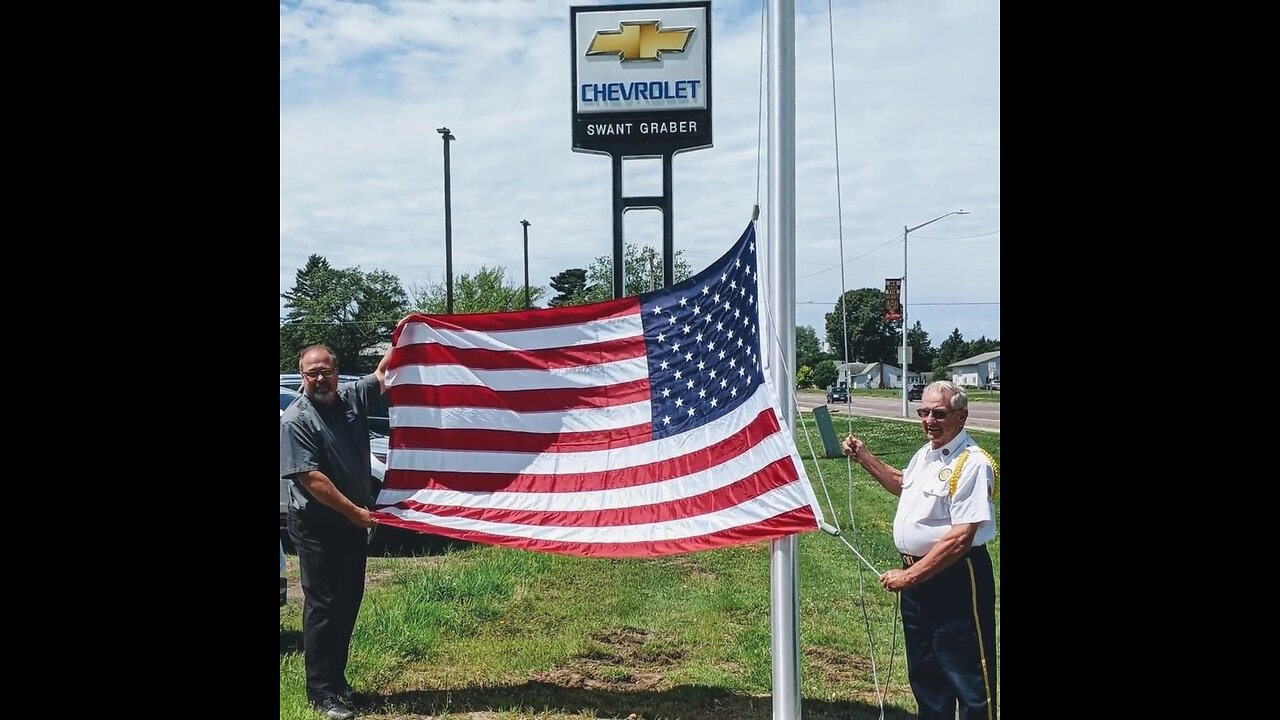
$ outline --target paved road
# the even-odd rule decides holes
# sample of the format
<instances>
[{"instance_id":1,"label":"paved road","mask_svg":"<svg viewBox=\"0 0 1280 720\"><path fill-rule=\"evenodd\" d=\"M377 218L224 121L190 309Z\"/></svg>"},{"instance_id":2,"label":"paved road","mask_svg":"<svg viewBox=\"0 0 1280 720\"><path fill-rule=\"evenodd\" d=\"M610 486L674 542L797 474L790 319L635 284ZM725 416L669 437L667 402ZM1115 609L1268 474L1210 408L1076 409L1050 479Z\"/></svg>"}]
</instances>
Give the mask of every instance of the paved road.
<instances>
[{"instance_id":1,"label":"paved road","mask_svg":"<svg viewBox=\"0 0 1280 720\"><path fill-rule=\"evenodd\" d=\"M840 416L850 409L855 416L864 416L888 419L903 420L901 412L901 398L892 398L863 397L854 395L848 407L843 403L827 405L833 416ZM966 428L1000 432L1000 403L987 401L969 403L969 417L966 423ZM817 406L826 404L826 397L824 393L797 393L797 401L801 411L808 412ZM919 406L919 401L910 401L908 405L909 421L919 422L914 410Z\"/></svg>"}]
</instances>

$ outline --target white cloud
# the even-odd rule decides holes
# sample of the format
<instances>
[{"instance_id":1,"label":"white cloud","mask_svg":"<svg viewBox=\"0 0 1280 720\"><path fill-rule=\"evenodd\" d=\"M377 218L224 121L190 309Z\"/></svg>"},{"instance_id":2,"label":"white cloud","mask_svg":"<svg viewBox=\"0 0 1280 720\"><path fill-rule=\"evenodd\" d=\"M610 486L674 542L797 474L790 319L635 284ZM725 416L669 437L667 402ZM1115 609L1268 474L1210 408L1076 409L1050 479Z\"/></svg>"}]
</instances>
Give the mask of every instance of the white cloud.
<instances>
[{"instance_id":1,"label":"white cloud","mask_svg":"<svg viewBox=\"0 0 1280 720\"><path fill-rule=\"evenodd\" d=\"M612 232L609 159L570 151L569 7L587 1L403 2L399 3L307 2L281 4L280 290L288 290L308 255L320 254L336 266L389 269L407 285L444 279L443 158L438 126L450 126L453 256L455 274L498 263L522 278L522 218L530 220L530 282L546 285L554 274L610 253ZM972 214L951 217L910 234L908 288L911 321L920 320L936 345L957 326L967 339L1000 336L999 305L917 303L999 303L1000 266L1000 3L975 0L907 0L896 2L833 3L845 289L877 287L902 273L902 229L962 207ZM712 2L714 148L678 155L673 166L675 242L696 270L720 254L746 226L766 172L764 136L758 137L760 78L760 2ZM841 290L840 245L827 2L796 0L796 262L798 302L797 322L824 333L824 319ZM631 213L625 223L628 241L660 246L662 223L657 212ZM660 188L659 164L649 163L625 179Z\"/></svg>"}]
</instances>

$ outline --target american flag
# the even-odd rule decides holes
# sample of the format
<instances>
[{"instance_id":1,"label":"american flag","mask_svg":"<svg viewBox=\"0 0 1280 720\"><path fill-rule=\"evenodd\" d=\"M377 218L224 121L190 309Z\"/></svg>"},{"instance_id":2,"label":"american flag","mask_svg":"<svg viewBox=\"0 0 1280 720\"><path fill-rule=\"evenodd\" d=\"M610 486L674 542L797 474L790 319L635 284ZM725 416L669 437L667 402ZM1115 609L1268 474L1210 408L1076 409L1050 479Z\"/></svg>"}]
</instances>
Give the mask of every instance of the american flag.
<instances>
[{"instance_id":1,"label":"american flag","mask_svg":"<svg viewBox=\"0 0 1280 720\"><path fill-rule=\"evenodd\" d=\"M760 347L758 279L754 225L749 225L733 248L705 271L669 288L592 305L470 315L410 315L395 329L388 375L391 437L386 476L373 514L382 524L471 541L546 552L598 557L640 557L699 551L815 531L823 517L788 428L783 425L774 391L764 375Z\"/></svg>"}]
</instances>

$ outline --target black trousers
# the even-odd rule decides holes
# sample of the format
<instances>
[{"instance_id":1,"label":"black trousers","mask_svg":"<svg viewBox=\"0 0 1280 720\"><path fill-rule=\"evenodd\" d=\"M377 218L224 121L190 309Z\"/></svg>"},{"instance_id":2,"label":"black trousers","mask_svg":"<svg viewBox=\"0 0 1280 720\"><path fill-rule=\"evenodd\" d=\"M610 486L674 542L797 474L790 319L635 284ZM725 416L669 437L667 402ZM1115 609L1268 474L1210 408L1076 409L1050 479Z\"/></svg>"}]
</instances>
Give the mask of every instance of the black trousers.
<instances>
[{"instance_id":1,"label":"black trousers","mask_svg":"<svg viewBox=\"0 0 1280 720\"><path fill-rule=\"evenodd\" d=\"M985 546L979 546L938 574L921 584L901 592L901 607L909 679L918 707L920 720L954 720L958 703L960 720L996 719L995 587L991 561Z\"/></svg>"},{"instance_id":2,"label":"black trousers","mask_svg":"<svg viewBox=\"0 0 1280 720\"><path fill-rule=\"evenodd\" d=\"M288 531L298 554L304 600L302 625L307 697L313 703L341 694L347 685L345 674L351 638L364 592L367 549L365 531L343 520L312 517L310 512L289 508Z\"/></svg>"}]
</instances>

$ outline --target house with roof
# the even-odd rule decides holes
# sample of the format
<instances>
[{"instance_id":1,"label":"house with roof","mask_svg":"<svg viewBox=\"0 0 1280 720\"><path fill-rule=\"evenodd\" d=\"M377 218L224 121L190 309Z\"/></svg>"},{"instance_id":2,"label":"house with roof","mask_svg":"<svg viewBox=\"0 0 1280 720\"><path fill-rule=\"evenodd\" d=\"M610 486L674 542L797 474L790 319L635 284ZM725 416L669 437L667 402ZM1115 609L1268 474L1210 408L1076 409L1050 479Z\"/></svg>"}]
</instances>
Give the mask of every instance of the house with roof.
<instances>
[{"instance_id":1,"label":"house with roof","mask_svg":"<svg viewBox=\"0 0 1280 720\"><path fill-rule=\"evenodd\" d=\"M868 363L852 362L837 365L837 384L843 384L850 388L902 388L902 372L901 368L883 363ZM920 373L910 373L909 382L921 382Z\"/></svg>"},{"instance_id":2,"label":"house with roof","mask_svg":"<svg viewBox=\"0 0 1280 720\"><path fill-rule=\"evenodd\" d=\"M973 356L948 365L948 369L952 382L963 386L980 387L986 387L991 381L1000 381L1000 351L996 350Z\"/></svg>"}]
</instances>

